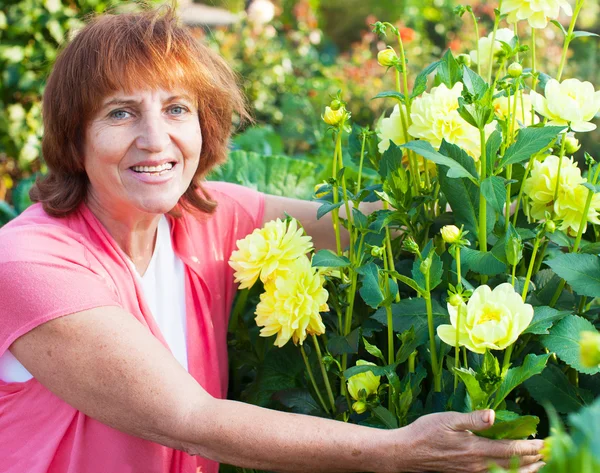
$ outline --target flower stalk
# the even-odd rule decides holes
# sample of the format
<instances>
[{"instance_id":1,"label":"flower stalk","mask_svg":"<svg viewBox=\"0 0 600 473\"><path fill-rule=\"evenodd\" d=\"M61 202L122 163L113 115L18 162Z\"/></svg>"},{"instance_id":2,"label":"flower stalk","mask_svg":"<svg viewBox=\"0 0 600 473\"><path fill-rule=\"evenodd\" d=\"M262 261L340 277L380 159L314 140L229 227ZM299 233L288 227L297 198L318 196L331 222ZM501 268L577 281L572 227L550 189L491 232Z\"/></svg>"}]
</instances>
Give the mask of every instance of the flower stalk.
<instances>
[{"instance_id":1,"label":"flower stalk","mask_svg":"<svg viewBox=\"0 0 600 473\"><path fill-rule=\"evenodd\" d=\"M324 400L315 380L312 369L305 351L303 345L300 345L300 349L307 371L310 380L314 390L325 412L329 413L329 410Z\"/></svg>"},{"instance_id":2,"label":"flower stalk","mask_svg":"<svg viewBox=\"0 0 600 473\"><path fill-rule=\"evenodd\" d=\"M332 413L336 412L335 402L332 390L323 359L318 339L316 335L312 335L312 337L321 370L322 375L325 385L330 404L332 409Z\"/></svg>"},{"instance_id":3,"label":"flower stalk","mask_svg":"<svg viewBox=\"0 0 600 473\"><path fill-rule=\"evenodd\" d=\"M561 60L557 74L556 78L559 83L562 76L563 69L566 63L566 59L570 43L573 38L573 33L576 23L577 18L585 0L577 0L576 3L574 12L572 17L570 23L564 42L562 53Z\"/></svg>"},{"instance_id":4,"label":"flower stalk","mask_svg":"<svg viewBox=\"0 0 600 473\"><path fill-rule=\"evenodd\" d=\"M479 250L483 252L487 252L487 227L486 223L487 219L487 202L482 192L480 190L479 209L478 235L479 245ZM487 167L487 162L485 136L485 132L484 128L480 128L481 157L480 158L481 167L480 174L480 184L486 179Z\"/></svg>"}]
</instances>

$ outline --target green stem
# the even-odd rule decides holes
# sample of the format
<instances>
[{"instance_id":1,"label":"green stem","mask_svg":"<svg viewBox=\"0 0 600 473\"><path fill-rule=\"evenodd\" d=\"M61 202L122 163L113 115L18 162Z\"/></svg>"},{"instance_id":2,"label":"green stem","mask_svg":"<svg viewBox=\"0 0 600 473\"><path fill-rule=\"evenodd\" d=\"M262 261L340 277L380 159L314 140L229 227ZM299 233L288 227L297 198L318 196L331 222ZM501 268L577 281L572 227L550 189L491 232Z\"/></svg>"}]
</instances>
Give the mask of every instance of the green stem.
<instances>
[{"instance_id":1,"label":"green stem","mask_svg":"<svg viewBox=\"0 0 600 473\"><path fill-rule=\"evenodd\" d=\"M581 296L580 299L578 309L578 314L582 315L585 310L585 308L587 300L587 296Z\"/></svg>"},{"instance_id":2,"label":"green stem","mask_svg":"<svg viewBox=\"0 0 600 473\"><path fill-rule=\"evenodd\" d=\"M515 343L511 344L506 350L504 355L502 369L502 375L504 376L510 365L511 356L514 348Z\"/></svg>"},{"instance_id":3,"label":"green stem","mask_svg":"<svg viewBox=\"0 0 600 473\"><path fill-rule=\"evenodd\" d=\"M477 62L477 73L480 77L481 75L481 63L479 51L479 32L478 23L473 10L471 8L470 10L470 14L472 18L474 23L475 35L476 40L475 43Z\"/></svg>"},{"instance_id":4,"label":"green stem","mask_svg":"<svg viewBox=\"0 0 600 473\"><path fill-rule=\"evenodd\" d=\"M335 402L333 394L327 373L323 360L318 340L318 338L313 333L312 337L315 348L319 362L321 370L328 396L332 409L332 413L336 412Z\"/></svg>"},{"instance_id":5,"label":"green stem","mask_svg":"<svg viewBox=\"0 0 600 473\"><path fill-rule=\"evenodd\" d=\"M395 266L391 244L391 238L389 229L386 225L385 230L386 236L384 241L384 245L386 249L386 255L383 259L385 264L387 258L388 268L395 272ZM395 300L397 303L400 302L400 295L399 290L395 297ZM389 208L388 203L384 201L383 204L383 209L386 210ZM397 278L393 275L392 278L397 285Z\"/></svg>"},{"instance_id":6,"label":"green stem","mask_svg":"<svg viewBox=\"0 0 600 473\"><path fill-rule=\"evenodd\" d=\"M408 369L409 373L413 373L415 372L415 368L417 352L416 350L409 355L408 362Z\"/></svg>"},{"instance_id":7,"label":"green stem","mask_svg":"<svg viewBox=\"0 0 600 473\"><path fill-rule=\"evenodd\" d=\"M554 189L553 203L555 203L557 199L560 185L560 177L563 157L564 157L566 142L566 132L561 135L561 146L559 154L559 160L556 178L555 191ZM554 205L553 207L553 216L554 214Z\"/></svg>"},{"instance_id":8,"label":"green stem","mask_svg":"<svg viewBox=\"0 0 600 473\"><path fill-rule=\"evenodd\" d=\"M566 63L566 59L570 43L573 38L573 33L576 23L577 18L582 7L584 2L583 0L577 0L574 12L570 22L569 28L566 36L565 37L561 59L557 75L556 80L560 82L564 67Z\"/></svg>"},{"instance_id":9,"label":"green stem","mask_svg":"<svg viewBox=\"0 0 600 473\"><path fill-rule=\"evenodd\" d=\"M515 279L517 263L512 266L511 283L514 289L515 283Z\"/></svg>"},{"instance_id":10,"label":"green stem","mask_svg":"<svg viewBox=\"0 0 600 473\"><path fill-rule=\"evenodd\" d=\"M527 292L530 281L535 263L538 250L540 242L543 237L538 234L535 239L529 266L523 288L522 297L523 302L525 302L527 297Z\"/></svg>"},{"instance_id":11,"label":"green stem","mask_svg":"<svg viewBox=\"0 0 600 473\"><path fill-rule=\"evenodd\" d=\"M460 285L461 283L461 257L460 253L461 249L457 244L456 249L456 256L457 276L457 284Z\"/></svg>"},{"instance_id":12,"label":"green stem","mask_svg":"<svg viewBox=\"0 0 600 473\"><path fill-rule=\"evenodd\" d=\"M419 194L420 184L420 180L418 168L418 163L416 162L416 158L413 152L409 150L406 150L412 182L415 194ZM408 142L410 141L408 132L410 117L408 110L401 106L399 106L400 115L403 131L404 142ZM396 86L397 92L402 93L404 92L406 103L406 90L403 90L400 84L400 74L398 70L395 70Z\"/></svg>"},{"instance_id":13,"label":"green stem","mask_svg":"<svg viewBox=\"0 0 600 473\"><path fill-rule=\"evenodd\" d=\"M365 153L366 137L366 132L363 132L361 147L360 161L359 165L358 176L355 194L358 195L359 192L361 188L361 183L363 167L364 157Z\"/></svg>"},{"instance_id":14,"label":"green stem","mask_svg":"<svg viewBox=\"0 0 600 473\"><path fill-rule=\"evenodd\" d=\"M543 262L545 253L546 250L549 242L549 240L545 240L540 251L539 252L539 256L536 260L536 262L533 271L534 274L537 274Z\"/></svg>"},{"instance_id":15,"label":"green stem","mask_svg":"<svg viewBox=\"0 0 600 473\"><path fill-rule=\"evenodd\" d=\"M325 412L329 413L329 409L328 409L319 389L318 389L308 358L302 345L300 345L300 350L310 379L313 387L323 408Z\"/></svg>"},{"instance_id":16,"label":"green stem","mask_svg":"<svg viewBox=\"0 0 600 473\"><path fill-rule=\"evenodd\" d=\"M455 339L455 370L457 370L460 368L460 354L459 337L459 333L461 320L462 304L460 304L457 308L456 332ZM454 373L454 391L455 393L458 386L458 376L456 371Z\"/></svg>"},{"instance_id":17,"label":"green stem","mask_svg":"<svg viewBox=\"0 0 600 473\"><path fill-rule=\"evenodd\" d=\"M496 36L496 33L498 29L500 19L500 15L495 15L494 24L491 41L490 53L488 63L489 68L488 69L488 73L487 82L489 83L491 82L493 66L494 52L494 48ZM497 9L501 11L502 0L500 0ZM478 57L478 63L479 61L479 55Z\"/></svg>"},{"instance_id":18,"label":"green stem","mask_svg":"<svg viewBox=\"0 0 600 473\"><path fill-rule=\"evenodd\" d=\"M333 187L333 200L334 204L338 204L338 193L337 172L337 164L338 142L339 142L341 147L341 129L339 129L337 133L336 141L333 159L332 172L332 178L334 182ZM335 208L332 212L332 217L335 235L337 256L341 256L342 252L340 232L339 208Z\"/></svg>"},{"instance_id":19,"label":"green stem","mask_svg":"<svg viewBox=\"0 0 600 473\"><path fill-rule=\"evenodd\" d=\"M479 246L479 251L483 252L487 252L487 228L486 224L487 206L487 202L483 194L480 189L479 212L479 226L478 230ZM486 154L485 133L484 128L480 129L481 156L480 160L481 166L481 172L480 183L482 183L486 178L487 169Z\"/></svg>"},{"instance_id":20,"label":"green stem","mask_svg":"<svg viewBox=\"0 0 600 473\"><path fill-rule=\"evenodd\" d=\"M536 91L538 75L536 69L536 36L535 32L536 30L532 27L531 34L531 46L532 68L532 83L531 90ZM535 111L533 106L531 112L532 124L535 120Z\"/></svg>"},{"instance_id":21,"label":"green stem","mask_svg":"<svg viewBox=\"0 0 600 473\"><path fill-rule=\"evenodd\" d=\"M536 156L532 156L530 159L524 174L517 199L515 210L513 216L513 226L516 227L516 223L520 205L523 195L525 182L533 166Z\"/></svg>"},{"instance_id":22,"label":"green stem","mask_svg":"<svg viewBox=\"0 0 600 473\"><path fill-rule=\"evenodd\" d=\"M430 346L431 363L434 380L434 388L435 392L441 392L441 380L438 374L438 360L435 339L435 332L434 327L432 305L431 301L430 282L429 269L425 275L426 287L426 291L425 298L427 315Z\"/></svg>"},{"instance_id":23,"label":"green stem","mask_svg":"<svg viewBox=\"0 0 600 473\"><path fill-rule=\"evenodd\" d=\"M468 369L468 357L466 347L463 346L462 348L463 358L463 364L466 369Z\"/></svg>"},{"instance_id":24,"label":"green stem","mask_svg":"<svg viewBox=\"0 0 600 473\"><path fill-rule=\"evenodd\" d=\"M512 177L512 164L507 166L506 173L506 177L509 182L506 187L506 193L505 216L505 232L507 234L510 221L510 217L511 195L511 185L510 181Z\"/></svg>"},{"instance_id":25,"label":"green stem","mask_svg":"<svg viewBox=\"0 0 600 473\"><path fill-rule=\"evenodd\" d=\"M237 329L239 321L239 318L245 306L250 292L249 288L239 291L229 322L228 332L235 332Z\"/></svg>"}]
</instances>

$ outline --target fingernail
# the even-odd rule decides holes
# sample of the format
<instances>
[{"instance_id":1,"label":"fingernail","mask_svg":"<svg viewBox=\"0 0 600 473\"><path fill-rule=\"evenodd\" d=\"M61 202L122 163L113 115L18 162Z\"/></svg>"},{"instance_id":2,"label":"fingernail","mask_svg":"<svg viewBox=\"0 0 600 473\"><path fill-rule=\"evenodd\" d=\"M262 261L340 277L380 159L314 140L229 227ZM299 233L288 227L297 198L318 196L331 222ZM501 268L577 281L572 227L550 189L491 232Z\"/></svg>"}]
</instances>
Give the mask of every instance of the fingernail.
<instances>
[{"instance_id":1,"label":"fingernail","mask_svg":"<svg viewBox=\"0 0 600 473\"><path fill-rule=\"evenodd\" d=\"M481 417L482 421L487 424L490 420L490 412L491 411L488 410L484 411Z\"/></svg>"}]
</instances>

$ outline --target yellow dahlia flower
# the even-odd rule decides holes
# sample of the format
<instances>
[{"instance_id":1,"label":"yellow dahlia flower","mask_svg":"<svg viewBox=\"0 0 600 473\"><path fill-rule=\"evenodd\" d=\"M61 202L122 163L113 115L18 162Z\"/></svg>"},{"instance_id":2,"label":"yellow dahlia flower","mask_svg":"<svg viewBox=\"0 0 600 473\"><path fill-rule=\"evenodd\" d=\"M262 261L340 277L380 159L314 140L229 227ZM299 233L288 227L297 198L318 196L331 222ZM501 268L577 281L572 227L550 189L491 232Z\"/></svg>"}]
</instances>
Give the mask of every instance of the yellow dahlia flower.
<instances>
[{"instance_id":1,"label":"yellow dahlia flower","mask_svg":"<svg viewBox=\"0 0 600 473\"><path fill-rule=\"evenodd\" d=\"M587 368L594 368L600 365L600 332L584 331L580 333L580 340L579 344L580 348L580 359L583 365Z\"/></svg>"},{"instance_id":2,"label":"yellow dahlia flower","mask_svg":"<svg viewBox=\"0 0 600 473\"><path fill-rule=\"evenodd\" d=\"M328 291L323 287L324 279L315 268L312 268L308 258L301 256L288 264L288 271L278 273L275 277L268 280L265 285L265 291L260 297L260 301L256 308L256 325L263 327L259 335L266 337L277 334L274 344L279 347L284 346L291 338L295 344L302 344L306 338L308 334L321 334L326 331L319 312L330 310L327 305Z\"/></svg>"},{"instance_id":3,"label":"yellow dahlia flower","mask_svg":"<svg viewBox=\"0 0 600 473\"><path fill-rule=\"evenodd\" d=\"M413 103L411 111L411 117L412 123L408 130L410 135L430 142L435 148L439 148L443 139L462 148L477 161L480 155L480 139L478 130L463 119L458 112L458 99L461 95L463 84L459 82L454 85L452 89L448 89L445 84L432 88L430 93L425 92L422 96L417 98ZM485 126L486 137L490 135L495 128L495 123L493 122Z\"/></svg>"},{"instance_id":4,"label":"yellow dahlia flower","mask_svg":"<svg viewBox=\"0 0 600 473\"><path fill-rule=\"evenodd\" d=\"M305 256L312 248L311 237L303 235L303 229L298 229L297 221L292 218L288 224L284 221L279 219L265 223L263 228L255 230L243 239L236 242L238 249L232 253L229 263L234 270L235 281L240 283L239 289L250 288L259 277L264 282L282 272L289 271L289 266L298 259Z\"/></svg>"},{"instance_id":5,"label":"yellow dahlia flower","mask_svg":"<svg viewBox=\"0 0 600 473\"><path fill-rule=\"evenodd\" d=\"M544 161L534 161L530 176L525 180L524 191L530 200L530 212L533 219L544 220L546 212L554 213L556 219L562 221L558 229L572 233L578 232L588 190L582 185L586 180L581 176L581 172L572 158L563 157L560 174L560 182L556 202L554 197L559 159L557 156L551 155L546 157ZM588 220L596 223L600 223L598 219L598 210L600 210L600 194L595 194L588 212Z\"/></svg>"},{"instance_id":6,"label":"yellow dahlia flower","mask_svg":"<svg viewBox=\"0 0 600 473\"><path fill-rule=\"evenodd\" d=\"M477 50L470 51L469 55L473 63L487 65L489 60L492 46L492 38L493 32L486 37L481 37L478 41L478 45L479 55L481 59L481 63L477 55ZM494 56L502 50L502 46L501 42L509 43L515 36L513 30L506 28L497 29L493 50L494 48Z\"/></svg>"},{"instance_id":7,"label":"yellow dahlia flower","mask_svg":"<svg viewBox=\"0 0 600 473\"><path fill-rule=\"evenodd\" d=\"M582 82L576 79L567 79L560 83L554 79L550 79L545 88L545 97L532 90L530 94L533 106L536 111L550 120L548 125L569 125L574 132L586 132L596 129L596 125L590 122L600 110L600 91L595 91L593 85L586 81Z\"/></svg>"},{"instance_id":8,"label":"yellow dahlia flower","mask_svg":"<svg viewBox=\"0 0 600 473\"><path fill-rule=\"evenodd\" d=\"M442 227L441 232L442 237L445 242L451 244L456 242L460 239L461 235L461 231L457 226L453 225L446 225Z\"/></svg>"},{"instance_id":9,"label":"yellow dahlia flower","mask_svg":"<svg viewBox=\"0 0 600 473\"><path fill-rule=\"evenodd\" d=\"M515 23L520 20L527 20L529 24L532 28L546 28L549 19L557 19L561 8L566 15L572 16L573 12L568 0L503 0L501 7L501 15L508 14L507 21L510 23Z\"/></svg>"},{"instance_id":10,"label":"yellow dahlia flower","mask_svg":"<svg viewBox=\"0 0 600 473\"><path fill-rule=\"evenodd\" d=\"M381 120L377 132L380 142L379 140L378 148L380 153L384 153L390 146L390 141L399 146L400 145L406 143L404 132L404 127L402 123L401 114L399 105L395 105L390 116ZM402 104L402 112L407 119L406 106Z\"/></svg>"},{"instance_id":11,"label":"yellow dahlia flower","mask_svg":"<svg viewBox=\"0 0 600 473\"><path fill-rule=\"evenodd\" d=\"M351 376L347 381L348 392L352 398L356 401L352 406L353 410L359 414L360 414L366 411L366 404L364 401L369 397L377 394L380 383L380 376L375 376L372 371L368 371ZM375 364L364 360L358 360L355 366L360 366L369 365L376 366Z\"/></svg>"},{"instance_id":12,"label":"yellow dahlia flower","mask_svg":"<svg viewBox=\"0 0 600 473\"><path fill-rule=\"evenodd\" d=\"M539 123L539 118L537 115L533 114L534 119L532 121L532 107L531 98L527 93L517 98L516 112L514 109L514 96L510 97L510 111L511 117L509 117L509 97L504 96L494 99L493 104L497 118L501 120L507 120L513 116L516 113L516 122L522 126L530 126Z\"/></svg>"},{"instance_id":13,"label":"yellow dahlia flower","mask_svg":"<svg viewBox=\"0 0 600 473\"><path fill-rule=\"evenodd\" d=\"M533 309L531 305L523 302L521 296L514 289L510 283L503 283L492 290L486 285L479 286L473 293L467 304L462 304L461 325L458 329L458 336L459 344L476 353L484 353L486 349L503 350L515 342L520 334L528 327L533 317ZM456 338L458 307L448 304L451 325L440 325L436 331L440 339L449 345L454 346Z\"/></svg>"}]
</instances>

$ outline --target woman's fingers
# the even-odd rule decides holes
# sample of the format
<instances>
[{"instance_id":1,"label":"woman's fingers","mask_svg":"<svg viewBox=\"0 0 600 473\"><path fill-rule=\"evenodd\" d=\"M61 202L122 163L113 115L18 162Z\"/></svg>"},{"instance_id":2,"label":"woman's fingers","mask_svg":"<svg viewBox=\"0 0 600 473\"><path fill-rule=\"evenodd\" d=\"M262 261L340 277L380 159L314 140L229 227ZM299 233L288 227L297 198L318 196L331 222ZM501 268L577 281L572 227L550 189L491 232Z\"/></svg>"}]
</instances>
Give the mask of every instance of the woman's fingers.
<instances>
[{"instance_id":1,"label":"woman's fingers","mask_svg":"<svg viewBox=\"0 0 600 473\"><path fill-rule=\"evenodd\" d=\"M518 473L535 473L539 471L544 465L545 467L545 463L541 461L540 461L533 464L523 467L519 468Z\"/></svg>"},{"instance_id":2,"label":"woman's fingers","mask_svg":"<svg viewBox=\"0 0 600 473\"><path fill-rule=\"evenodd\" d=\"M530 456L534 456L538 455L544 444L543 440L495 440L481 439L481 448L485 450L490 458L505 458Z\"/></svg>"},{"instance_id":3,"label":"woman's fingers","mask_svg":"<svg viewBox=\"0 0 600 473\"><path fill-rule=\"evenodd\" d=\"M503 468L508 469L514 466L523 467L530 466L541 461L542 459L542 455L530 455L532 456L515 457L508 459L491 459L490 463ZM519 463L515 466L515 458L518 458Z\"/></svg>"}]
</instances>

